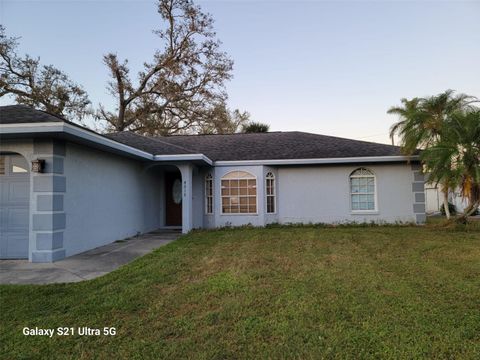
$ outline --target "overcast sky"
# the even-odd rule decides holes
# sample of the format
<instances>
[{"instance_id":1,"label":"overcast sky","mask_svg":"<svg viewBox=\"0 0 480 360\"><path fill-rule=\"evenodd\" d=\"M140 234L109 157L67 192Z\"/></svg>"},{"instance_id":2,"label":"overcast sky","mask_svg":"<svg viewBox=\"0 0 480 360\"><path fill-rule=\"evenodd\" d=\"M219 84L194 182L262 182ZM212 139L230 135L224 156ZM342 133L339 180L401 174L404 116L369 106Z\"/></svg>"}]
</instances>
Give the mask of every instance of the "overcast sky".
<instances>
[{"instance_id":1,"label":"overcast sky","mask_svg":"<svg viewBox=\"0 0 480 360\"><path fill-rule=\"evenodd\" d=\"M269 123L272 130L297 130L388 143L388 130L395 118L385 113L388 108L399 103L399 98L436 94L449 88L480 97L480 1L461 2L417 1L198 1L202 8L213 15L218 36L223 41L223 47L235 61L233 81L228 82L229 106L250 112L253 120ZM84 86L93 102L113 106L113 102L104 89L108 74L102 62L102 54L112 51L129 60L135 70L145 61L149 61L158 41L152 33L160 21L154 1L38 1L0 0L0 22L6 26L8 35L22 36L20 51L41 57L42 63L53 64L67 73L75 81Z\"/></svg>"}]
</instances>

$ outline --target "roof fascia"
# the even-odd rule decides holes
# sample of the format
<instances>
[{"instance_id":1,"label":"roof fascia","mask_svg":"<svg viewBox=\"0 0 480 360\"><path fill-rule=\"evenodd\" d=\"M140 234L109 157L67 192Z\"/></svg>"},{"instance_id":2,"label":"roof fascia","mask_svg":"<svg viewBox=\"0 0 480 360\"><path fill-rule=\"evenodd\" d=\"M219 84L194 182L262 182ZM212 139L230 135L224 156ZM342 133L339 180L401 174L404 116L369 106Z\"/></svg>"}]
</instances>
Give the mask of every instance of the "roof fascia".
<instances>
[{"instance_id":1,"label":"roof fascia","mask_svg":"<svg viewBox=\"0 0 480 360\"><path fill-rule=\"evenodd\" d=\"M227 166L242 165L246 166L261 165L298 165L321 164L337 164L360 163L370 163L393 162L402 162L415 161L419 159L419 156L415 155L416 156L384 156L362 157L329 158L296 159L282 159L260 160L251 160L229 161L217 161L213 164L216 166Z\"/></svg>"}]
</instances>

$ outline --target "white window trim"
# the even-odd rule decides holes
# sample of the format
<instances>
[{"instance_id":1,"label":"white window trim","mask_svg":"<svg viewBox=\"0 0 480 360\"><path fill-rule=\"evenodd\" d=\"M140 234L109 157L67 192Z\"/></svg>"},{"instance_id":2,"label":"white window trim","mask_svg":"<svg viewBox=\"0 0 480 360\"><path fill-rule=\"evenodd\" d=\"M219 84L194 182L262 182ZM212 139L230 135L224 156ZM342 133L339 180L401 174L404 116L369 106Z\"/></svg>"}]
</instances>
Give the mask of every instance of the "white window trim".
<instances>
[{"instance_id":1,"label":"white window trim","mask_svg":"<svg viewBox=\"0 0 480 360\"><path fill-rule=\"evenodd\" d=\"M269 215L273 215L277 213L277 197L276 186L277 186L276 182L276 178L275 174L271 171L269 171L265 176L265 213ZM274 211L272 212L268 212L268 197L273 197L274 199ZM273 180L273 193L272 195L268 195L267 190L267 181L269 180ZM269 174L273 175L270 177L267 175Z\"/></svg>"},{"instance_id":2,"label":"white window trim","mask_svg":"<svg viewBox=\"0 0 480 360\"><path fill-rule=\"evenodd\" d=\"M259 187L258 184L258 180L257 176L256 176L249 171L236 169L237 170L232 170L227 172L220 177L220 209L221 207L220 215L223 216L258 216L259 212L258 201L259 196L258 191ZM256 196L255 194L256 202L256 212L248 213L225 213L223 210L223 201L224 195L222 195L222 180L229 174L233 173L234 172L243 172L247 173L251 175L251 178L234 178L224 179L227 180L236 180L255 179L256 187Z\"/></svg>"},{"instance_id":3,"label":"white window trim","mask_svg":"<svg viewBox=\"0 0 480 360\"><path fill-rule=\"evenodd\" d=\"M208 173L205 177L205 185L204 189L205 193L205 214L208 215L212 215L214 214L215 204L215 200L214 202L215 196L215 192L214 179L212 174ZM207 189L207 185L209 181L211 182L212 190L211 196L210 196L212 200L212 208L210 213L208 210L208 198L209 198Z\"/></svg>"},{"instance_id":4,"label":"white window trim","mask_svg":"<svg viewBox=\"0 0 480 360\"><path fill-rule=\"evenodd\" d=\"M378 192L377 179L376 175L374 171L368 168L363 167L359 167L354 169L349 173L348 178L349 204L351 215L365 215L372 214L370 215L379 214L378 203ZM375 188L374 195L374 210L354 210L352 207L352 195L355 195L351 191L351 178L364 178L367 177L374 177L374 184ZM372 173L369 175L351 175L355 172L360 169L364 169Z\"/></svg>"}]
</instances>

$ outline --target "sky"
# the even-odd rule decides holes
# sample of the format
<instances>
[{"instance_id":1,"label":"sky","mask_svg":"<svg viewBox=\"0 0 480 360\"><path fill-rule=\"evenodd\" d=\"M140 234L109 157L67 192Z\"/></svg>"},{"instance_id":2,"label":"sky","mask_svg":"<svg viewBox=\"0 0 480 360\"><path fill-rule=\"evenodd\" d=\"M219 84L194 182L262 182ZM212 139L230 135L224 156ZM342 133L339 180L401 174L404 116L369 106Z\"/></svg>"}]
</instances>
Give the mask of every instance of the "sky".
<instances>
[{"instance_id":1,"label":"sky","mask_svg":"<svg viewBox=\"0 0 480 360\"><path fill-rule=\"evenodd\" d=\"M249 111L252 120L270 124L272 131L304 131L377 142L390 143L389 128L398 119L385 113L389 107L400 103L400 99L437 94L448 89L480 97L480 1L229 1L195 1L214 17L216 34L223 43L222 47L234 61L233 79L227 84L230 108ZM41 57L42 63L55 65L84 87L95 105L101 103L112 109L115 100L106 93L107 71L101 60L104 53L113 52L129 60L134 74L140 69L143 62L151 60L154 49L160 48L159 39L151 32L160 26L160 18L156 11L155 1L114 1L110 0L84 1L42 1L0 0L0 23L6 26L8 36L21 36L20 52Z\"/></svg>"}]
</instances>

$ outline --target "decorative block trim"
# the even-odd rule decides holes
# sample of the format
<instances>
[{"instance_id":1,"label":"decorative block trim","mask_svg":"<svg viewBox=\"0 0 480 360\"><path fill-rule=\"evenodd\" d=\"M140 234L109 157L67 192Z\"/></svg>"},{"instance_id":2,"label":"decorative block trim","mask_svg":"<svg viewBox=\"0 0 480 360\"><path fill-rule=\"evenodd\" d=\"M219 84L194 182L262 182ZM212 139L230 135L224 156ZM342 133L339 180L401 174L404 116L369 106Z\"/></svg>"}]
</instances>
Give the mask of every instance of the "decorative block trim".
<instances>
[{"instance_id":1,"label":"decorative block trim","mask_svg":"<svg viewBox=\"0 0 480 360\"><path fill-rule=\"evenodd\" d=\"M34 251L32 253L32 262L37 263L53 262L65 258L65 249L58 249L54 250Z\"/></svg>"},{"instance_id":2,"label":"decorative block trim","mask_svg":"<svg viewBox=\"0 0 480 360\"><path fill-rule=\"evenodd\" d=\"M414 215L416 216L416 223L419 224L424 224L426 221L426 214L424 213L422 214L418 214Z\"/></svg>"},{"instance_id":3,"label":"decorative block trim","mask_svg":"<svg viewBox=\"0 0 480 360\"><path fill-rule=\"evenodd\" d=\"M412 185L412 192L424 192L424 182L413 182Z\"/></svg>"},{"instance_id":4,"label":"decorative block trim","mask_svg":"<svg viewBox=\"0 0 480 360\"><path fill-rule=\"evenodd\" d=\"M57 232L37 233L36 236L36 244L37 250L53 250L58 249L63 247L64 234L62 230L61 232Z\"/></svg>"},{"instance_id":5,"label":"decorative block trim","mask_svg":"<svg viewBox=\"0 0 480 360\"><path fill-rule=\"evenodd\" d=\"M33 214L33 231L51 231L65 229L66 221L66 217L65 213L51 213L47 214Z\"/></svg>"},{"instance_id":6,"label":"decorative block trim","mask_svg":"<svg viewBox=\"0 0 480 360\"><path fill-rule=\"evenodd\" d=\"M66 177L62 176L54 175L47 175L45 176L39 175L33 177L33 192L66 192Z\"/></svg>"},{"instance_id":7,"label":"decorative block trim","mask_svg":"<svg viewBox=\"0 0 480 360\"><path fill-rule=\"evenodd\" d=\"M423 203L415 203L413 206L413 210L415 214L418 214L425 213L425 204Z\"/></svg>"},{"instance_id":8,"label":"decorative block trim","mask_svg":"<svg viewBox=\"0 0 480 360\"><path fill-rule=\"evenodd\" d=\"M63 194L55 194L51 195L37 195L37 211L63 211L64 202L63 201L64 199Z\"/></svg>"},{"instance_id":9,"label":"decorative block trim","mask_svg":"<svg viewBox=\"0 0 480 360\"><path fill-rule=\"evenodd\" d=\"M415 195L415 203L425 203L425 193L420 193L421 192L413 194Z\"/></svg>"},{"instance_id":10,"label":"decorative block trim","mask_svg":"<svg viewBox=\"0 0 480 360\"><path fill-rule=\"evenodd\" d=\"M425 175L422 173L418 171L415 171L414 174L414 181L417 182L424 182L425 180Z\"/></svg>"}]
</instances>

